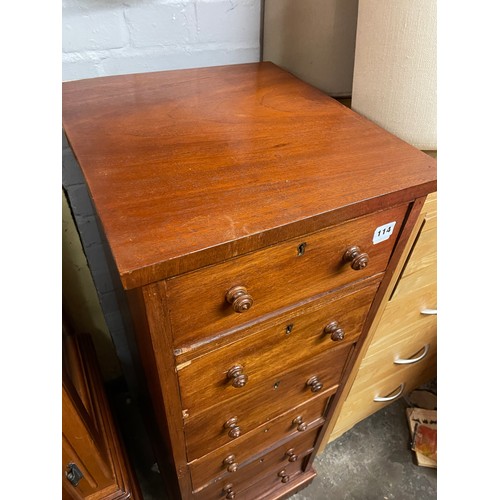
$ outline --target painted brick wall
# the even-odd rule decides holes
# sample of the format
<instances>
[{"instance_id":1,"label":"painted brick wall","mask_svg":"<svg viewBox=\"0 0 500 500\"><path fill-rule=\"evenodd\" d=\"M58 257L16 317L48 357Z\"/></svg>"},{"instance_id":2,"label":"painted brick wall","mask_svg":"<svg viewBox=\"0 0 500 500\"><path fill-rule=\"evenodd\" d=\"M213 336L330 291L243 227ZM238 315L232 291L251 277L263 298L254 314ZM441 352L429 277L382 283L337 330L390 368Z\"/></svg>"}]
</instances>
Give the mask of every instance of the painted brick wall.
<instances>
[{"instance_id":1,"label":"painted brick wall","mask_svg":"<svg viewBox=\"0 0 500 500\"><path fill-rule=\"evenodd\" d=\"M62 18L63 80L74 80L99 76L218 65L258 61L259 53L261 0L122 0L62 0Z\"/></svg>"}]
</instances>

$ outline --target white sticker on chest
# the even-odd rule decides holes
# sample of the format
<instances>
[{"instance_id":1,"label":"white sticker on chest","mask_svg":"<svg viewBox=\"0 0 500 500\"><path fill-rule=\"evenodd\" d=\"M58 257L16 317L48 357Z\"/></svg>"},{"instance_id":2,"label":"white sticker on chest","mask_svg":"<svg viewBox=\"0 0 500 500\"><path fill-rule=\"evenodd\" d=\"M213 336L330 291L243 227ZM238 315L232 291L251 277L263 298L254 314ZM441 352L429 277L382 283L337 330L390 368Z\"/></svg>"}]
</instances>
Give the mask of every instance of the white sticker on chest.
<instances>
[{"instance_id":1,"label":"white sticker on chest","mask_svg":"<svg viewBox=\"0 0 500 500\"><path fill-rule=\"evenodd\" d=\"M377 244L390 238L394 231L394 228L396 224L396 221L394 221L383 225L376 228L373 235L373 241L372 239L373 244Z\"/></svg>"}]
</instances>

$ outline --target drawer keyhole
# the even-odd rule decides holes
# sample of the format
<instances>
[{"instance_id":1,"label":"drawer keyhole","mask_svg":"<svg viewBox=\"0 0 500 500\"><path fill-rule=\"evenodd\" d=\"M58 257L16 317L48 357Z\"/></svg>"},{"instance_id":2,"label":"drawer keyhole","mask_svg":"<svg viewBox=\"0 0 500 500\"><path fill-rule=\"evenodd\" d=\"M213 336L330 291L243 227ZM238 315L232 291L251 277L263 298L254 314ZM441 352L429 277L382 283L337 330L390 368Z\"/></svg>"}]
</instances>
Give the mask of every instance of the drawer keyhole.
<instances>
[{"instance_id":1,"label":"drawer keyhole","mask_svg":"<svg viewBox=\"0 0 500 500\"><path fill-rule=\"evenodd\" d=\"M285 330L285 334L288 335L292 332L293 328L294 325L292 324L288 324L290 325L287 325Z\"/></svg>"},{"instance_id":2,"label":"drawer keyhole","mask_svg":"<svg viewBox=\"0 0 500 500\"><path fill-rule=\"evenodd\" d=\"M300 244L299 244L297 248L297 256L301 256L304 255L305 251L305 248L307 244L308 243L304 242Z\"/></svg>"},{"instance_id":3,"label":"drawer keyhole","mask_svg":"<svg viewBox=\"0 0 500 500\"><path fill-rule=\"evenodd\" d=\"M280 382L281 381L276 381L273 386L273 389L276 390L279 388Z\"/></svg>"}]
</instances>

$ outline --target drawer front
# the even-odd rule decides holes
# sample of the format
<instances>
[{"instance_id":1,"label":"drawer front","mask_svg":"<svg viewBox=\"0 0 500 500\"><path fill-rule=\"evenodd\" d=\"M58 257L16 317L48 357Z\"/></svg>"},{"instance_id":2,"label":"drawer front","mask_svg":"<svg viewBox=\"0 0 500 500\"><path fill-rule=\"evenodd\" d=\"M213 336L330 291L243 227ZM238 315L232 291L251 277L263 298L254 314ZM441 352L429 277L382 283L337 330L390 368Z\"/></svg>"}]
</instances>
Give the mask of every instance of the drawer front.
<instances>
[{"instance_id":1,"label":"drawer front","mask_svg":"<svg viewBox=\"0 0 500 500\"><path fill-rule=\"evenodd\" d=\"M174 338L174 347L179 348L183 346L195 344L204 338L209 337L300 301L305 298L319 294L384 271L407 210L407 204L347 222L335 227L296 239L213 266L167 280L168 307ZM354 245L369 255L369 264L364 268L355 271L343 259L346 250ZM375 229L392 222L396 223L389 239L373 244ZM245 287L247 295L231 305L226 298L228 292L236 287ZM242 306L249 294L253 301L250 308L239 313L232 308Z\"/></svg>"},{"instance_id":2,"label":"drawer front","mask_svg":"<svg viewBox=\"0 0 500 500\"><path fill-rule=\"evenodd\" d=\"M323 415L326 398L335 391L344 367L345 361L351 350L352 346L345 346L340 353L329 351L318 357L317 364L311 363L300 369L287 372L285 366L280 377L271 381L267 391L260 393L250 393L226 404L213 407L196 418L186 418L184 425L187 452L189 461L199 458L224 445L233 442L230 432L231 428L226 422L232 423L236 419L241 436L234 438L235 443L243 438L254 429L253 437L260 434L261 438L247 439L255 448L255 454L262 443L262 433L264 433L264 440L269 440L268 428L277 419L273 432L276 436L284 436L296 431L298 426L291 422L300 415L305 423L310 423ZM323 378L324 387L317 393L313 393L304 383L315 375ZM276 382L280 382L277 389L273 389ZM287 385L289 390L284 391ZM284 413L286 417L280 417Z\"/></svg>"},{"instance_id":3,"label":"drawer front","mask_svg":"<svg viewBox=\"0 0 500 500\"><path fill-rule=\"evenodd\" d=\"M424 343L425 339L437 338L437 315L433 314L436 306L437 296L435 283L423 288L405 296L404 301L396 300L390 301L387 305L365 358L373 356L377 353L389 352L395 345L406 342L411 350L411 342Z\"/></svg>"},{"instance_id":4,"label":"drawer front","mask_svg":"<svg viewBox=\"0 0 500 500\"><path fill-rule=\"evenodd\" d=\"M425 222L413 249L404 271L403 276L410 276L414 273L424 268L431 266L435 268L437 260L437 237L436 230L427 228L427 222Z\"/></svg>"},{"instance_id":5,"label":"drawer front","mask_svg":"<svg viewBox=\"0 0 500 500\"><path fill-rule=\"evenodd\" d=\"M299 432L291 439L266 454L251 453L254 443L236 446L232 450L211 454L189 464L194 490L198 489L209 483L231 482L240 486L248 478L254 478L268 474L270 469L288 465L313 450L320 425L312 428L308 428L305 432Z\"/></svg>"},{"instance_id":6,"label":"drawer front","mask_svg":"<svg viewBox=\"0 0 500 500\"><path fill-rule=\"evenodd\" d=\"M343 405L341 419L339 419L339 426L335 433L339 435L356 423L382 408L392 401L380 402L374 401L375 397L393 396L398 394L404 384L401 396L408 394L417 387L433 378L436 374L436 343L431 344L430 351L424 360L414 365L402 366L395 366L384 379L372 379L370 385L365 381L369 380L369 370L358 379L357 378L350 392L349 397Z\"/></svg>"},{"instance_id":7,"label":"drawer front","mask_svg":"<svg viewBox=\"0 0 500 500\"><path fill-rule=\"evenodd\" d=\"M229 492L233 491L235 499L243 499L254 500L258 498L265 498L266 492L281 484L285 485L296 475L301 472L304 462L311 450L311 443L315 441L317 433L316 431L300 442L293 442L279 448L258 459L241 469L241 473L223 477L204 488L195 492L193 496L198 500L219 500L226 499ZM294 462L289 462L285 455L288 445L292 448L304 450ZM284 481L282 476L287 476Z\"/></svg>"},{"instance_id":8,"label":"drawer front","mask_svg":"<svg viewBox=\"0 0 500 500\"><path fill-rule=\"evenodd\" d=\"M356 380L359 384L371 385L376 380L380 380L400 370L404 365L417 365L423 368L435 357L435 353L437 346L437 341L435 324L431 318L427 324L427 328L406 331L406 335L400 337L389 342L382 342L372 345L364 359L357 376Z\"/></svg>"},{"instance_id":9,"label":"drawer front","mask_svg":"<svg viewBox=\"0 0 500 500\"><path fill-rule=\"evenodd\" d=\"M428 198L422 210L426 214L423 221L416 239L413 243L411 251L408 257L399 281L393 294L393 298L398 298L417 289L430 284L436 285L437 277L437 241L435 199L435 195L434 198Z\"/></svg>"},{"instance_id":10,"label":"drawer front","mask_svg":"<svg viewBox=\"0 0 500 500\"><path fill-rule=\"evenodd\" d=\"M267 385L282 373L284 361L288 367L294 367L336 345L340 345L354 342L359 336L378 285L376 283L357 291L352 291L338 299L338 294L331 294L330 300L298 309L270 327L236 342L202 356L180 366L178 372L183 407L192 417L217 403L225 402L241 396L262 384ZM231 368L240 366L242 370L231 371ZM232 378L228 375L241 372L241 374ZM200 392L200 380L204 389ZM243 387L233 386L244 383Z\"/></svg>"},{"instance_id":11,"label":"drawer front","mask_svg":"<svg viewBox=\"0 0 500 500\"><path fill-rule=\"evenodd\" d=\"M428 266L422 267L410 275L404 275L398 282L397 287L392 296L390 303L395 301L395 299L402 304L401 309L404 307L404 301L407 296L413 296L416 294L421 293L420 290L426 287L428 291L432 287L437 288L437 263L435 260L434 263ZM436 298L432 303L430 297L424 301L427 302L426 308L431 308L437 306L437 302Z\"/></svg>"},{"instance_id":12,"label":"drawer front","mask_svg":"<svg viewBox=\"0 0 500 500\"><path fill-rule=\"evenodd\" d=\"M310 456L306 456L303 460L275 469L272 473L261 480L256 484L251 486L246 489L238 496L238 500L266 500L270 498L287 498L296 490L289 487L294 480L302 479L304 467Z\"/></svg>"},{"instance_id":13,"label":"drawer front","mask_svg":"<svg viewBox=\"0 0 500 500\"><path fill-rule=\"evenodd\" d=\"M400 326L398 322L399 329L390 328L390 323L385 322L380 324L373 340L364 358L348 397L343 406L341 414L334 432L334 437L339 436L358 422L389 403L373 401L375 397L393 394L404 384L403 394L407 394L436 375L437 355L437 333L436 316L425 316L417 313L418 317L416 322ZM412 364L395 364L394 360L410 360ZM391 315L391 311L386 309L385 313ZM425 346L429 346L426 353ZM417 292L416 297L421 296Z\"/></svg>"}]
</instances>

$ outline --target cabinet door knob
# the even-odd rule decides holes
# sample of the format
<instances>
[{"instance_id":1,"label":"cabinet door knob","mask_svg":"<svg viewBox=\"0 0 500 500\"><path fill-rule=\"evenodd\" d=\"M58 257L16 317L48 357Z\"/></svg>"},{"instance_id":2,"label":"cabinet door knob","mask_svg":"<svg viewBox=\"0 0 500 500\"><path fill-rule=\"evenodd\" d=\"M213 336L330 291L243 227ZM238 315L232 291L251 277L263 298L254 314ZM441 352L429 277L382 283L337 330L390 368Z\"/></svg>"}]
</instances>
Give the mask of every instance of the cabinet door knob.
<instances>
[{"instance_id":1,"label":"cabinet door knob","mask_svg":"<svg viewBox=\"0 0 500 500\"><path fill-rule=\"evenodd\" d=\"M235 493L233 489L233 484L229 483L223 487L223 493L227 494L225 498L228 500L231 500L235 498Z\"/></svg>"},{"instance_id":2,"label":"cabinet door knob","mask_svg":"<svg viewBox=\"0 0 500 500\"><path fill-rule=\"evenodd\" d=\"M297 425L297 430L301 432L305 431L308 427L307 423L303 422L302 416L297 416L292 422L293 425Z\"/></svg>"},{"instance_id":3,"label":"cabinet door knob","mask_svg":"<svg viewBox=\"0 0 500 500\"><path fill-rule=\"evenodd\" d=\"M246 287L242 286L235 286L230 289L226 294L226 301L231 304L234 311L238 313L242 313L248 310L252 307L253 303L253 299L251 295L247 291Z\"/></svg>"},{"instance_id":4,"label":"cabinet door knob","mask_svg":"<svg viewBox=\"0 0 500 500\"><path fill-rule=\"evenodd\" d=\"M223 462L224 465L227 466L227 471L230 472L234 472L238 470L238 465L236 461L235 455L231 454L226 457Z\"/></svg>"},{"instance_id":5,"label":"cabinet door knob","mask_svg":"<svg viewBox=\"0 0 500 500\"><path fill-rule=\"evenodd\" d=\"M344 339L345 338L345 334L344 330L340 327L337 321L332 321L332 322L325 326L324 331L325 334L329 334L331 338L332 341L340 341Z\"/></svg>"},{"instance_id":6,"label":"cabinet door knob","mask_svg":"<svg viewBox=\"0 0 500 500\"><path fill-rule=\"evenodd\" d=\"M238 438L241 434L241 430L237 423L238 420L237 417L233 417L229 419L224 423L224 429L229 429L228 436L233 439Z\"/></svg>"},{"instance_id":7,"label":"cabinet door knob","mask_svg":"<svg viewBox=\"0 0 500 500\"><path fill-rule=\"evenodd\" d=\"M292 448L288 450L287 450L285 454L288 458L288 461L291 462L295 462L298 458L298 456L294 453L294 449Z\"/></svg>"},{"instance_id":8,"label":"cabinet door knob","mask_svg":"<svg viewBox=\"0 0 500 500\"><path fill-rule=\"evenodd\" d=\"M248 380L248 376L243 373L243 367L239 365L234 365L227 373L227 378L232 381L233 387L240 388L246 385Z\"/></svg>"},{"instance_id":9,"label":"cabinet door knob","mask_svg":"<svg viewBox=\"0 0 500 500\"><path fill-rule=\"evenodd\" d=\"M362 253L358 246L350 246L345 252L343 256L343 261L347 263L347 262L351 262L351 268L356 271L364 269L368 264L369 258L367 253Z\"/></svg>"},{"instance_id":10,"label":"cabinet door knob","mask_svg":"<svg viewBox=\"0 0 500 500\"><path fill-rule=\"evenodd\" d=\"M319 392L323 387L323 385L319 380L317 376L312 376L306 383L306 385L310 387L312 392Z\"/></svg>"},{"instance_id":11,"label":"cabinet door knob","mask_svg":"<svg viewBox=\"0 0 500 500\"><path fill-rule=\"evenodd\" d=\"M284 469L280 471L279 471L277 475L281 478L281 482L283 483L287 483L289 480L289 474L288 476L285 469Z\"/></svg>"}]
</instances>

